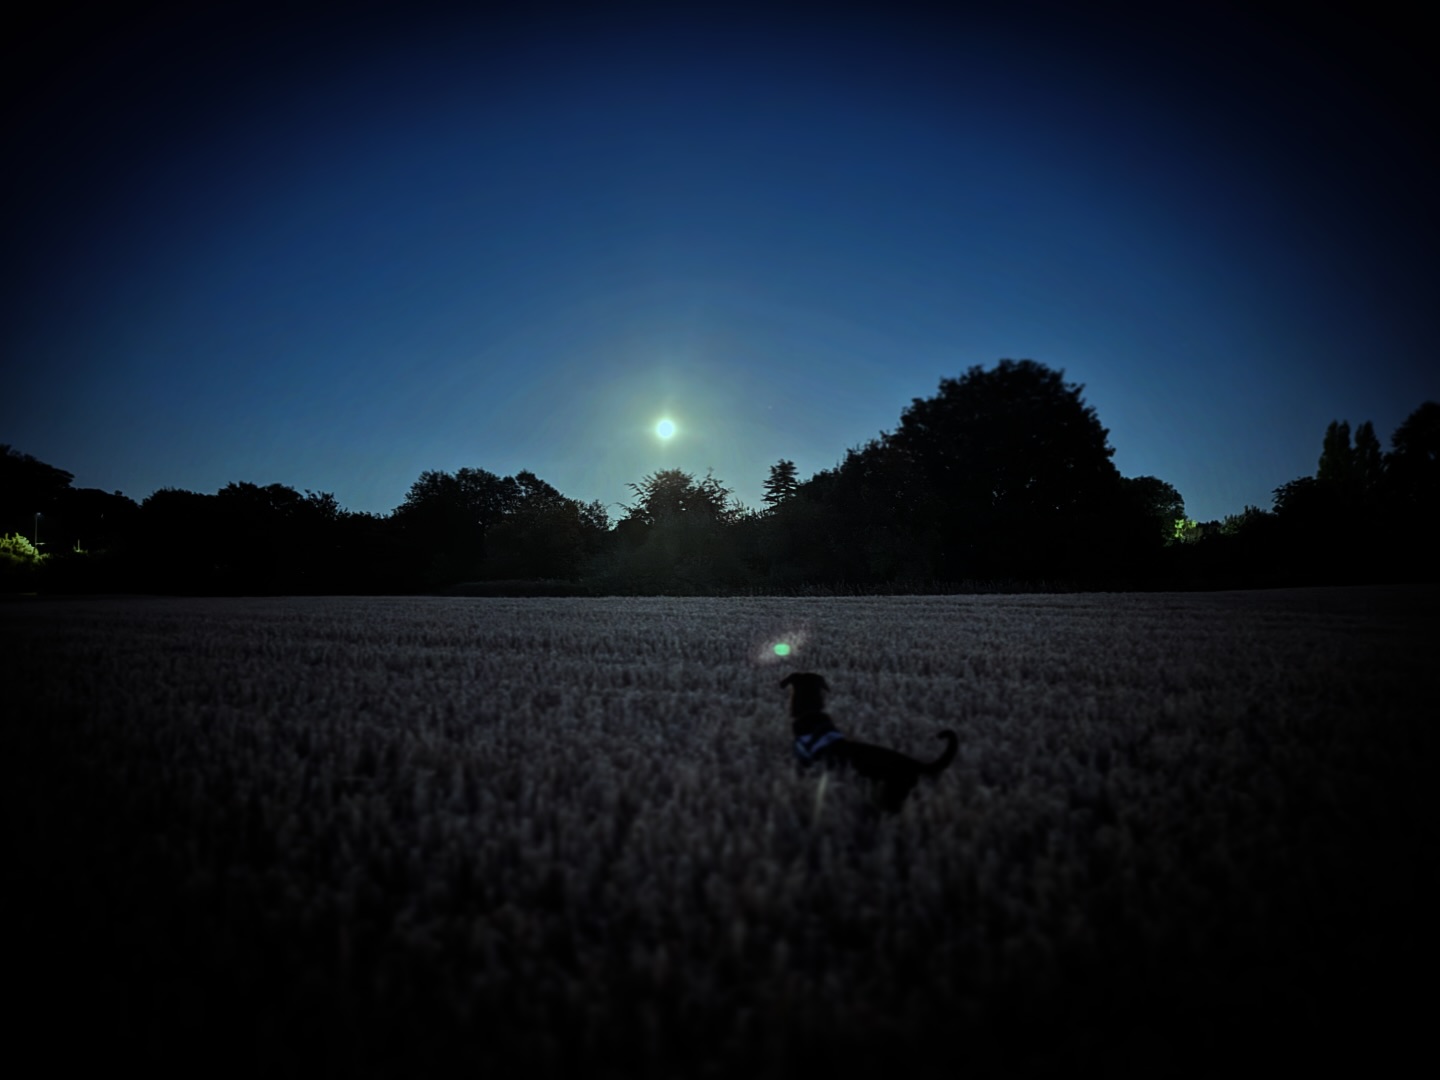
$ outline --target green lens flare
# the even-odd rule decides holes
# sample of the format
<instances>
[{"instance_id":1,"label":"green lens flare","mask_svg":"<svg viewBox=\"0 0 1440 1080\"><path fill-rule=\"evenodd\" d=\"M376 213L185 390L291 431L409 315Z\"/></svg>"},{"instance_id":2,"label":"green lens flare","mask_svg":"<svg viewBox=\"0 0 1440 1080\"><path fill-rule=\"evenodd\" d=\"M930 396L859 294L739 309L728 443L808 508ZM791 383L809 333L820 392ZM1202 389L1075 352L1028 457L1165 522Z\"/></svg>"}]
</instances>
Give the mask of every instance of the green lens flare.
<instances>
[{"instance_id":1,"label":"green lens flare","mask_svg":"<svg viewBox=\"0 0 1440 1080\"><path fill-rule=\"evenodd\" d=\"M778 656L783 657L789 655L790 651L790 646L787 644L782 642L775 645L773 648L774 653Z\"/></svg>"}]
</instances>

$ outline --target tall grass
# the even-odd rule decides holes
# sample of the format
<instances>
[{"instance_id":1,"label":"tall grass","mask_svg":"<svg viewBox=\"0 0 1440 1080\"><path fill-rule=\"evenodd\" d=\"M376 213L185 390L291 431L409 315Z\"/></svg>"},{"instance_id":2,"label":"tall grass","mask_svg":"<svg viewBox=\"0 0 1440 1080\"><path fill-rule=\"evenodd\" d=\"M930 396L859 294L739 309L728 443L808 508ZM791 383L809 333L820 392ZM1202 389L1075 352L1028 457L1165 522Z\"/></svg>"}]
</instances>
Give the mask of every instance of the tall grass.
<instances>
[{"instance_id":1,"label":"tall grass","mask_svg":"<svg viewBox=\"0 0 1440 1080\"><path fill-rule=\"evenodd\" d=\"M1198 1072L1363 1048L1372 1064L1399 1050L1410 1006L1399 981L1431 944L1436 591L1343 591L1260 594L668 599L530 598L31 601L0 606L6 672L5 791L15 933L28 946L29 1030L62 1033L51 1052L114 1056L163 1070L361 1076L463 1074L786 1075L802 1067L880 1068L915 1075ZM893 819L876 820L848 776L796 776L778 679L795 669L825 673L842 730L930 758L941 726L961 732L961 756Z\"/></svg>"}]
</instances>

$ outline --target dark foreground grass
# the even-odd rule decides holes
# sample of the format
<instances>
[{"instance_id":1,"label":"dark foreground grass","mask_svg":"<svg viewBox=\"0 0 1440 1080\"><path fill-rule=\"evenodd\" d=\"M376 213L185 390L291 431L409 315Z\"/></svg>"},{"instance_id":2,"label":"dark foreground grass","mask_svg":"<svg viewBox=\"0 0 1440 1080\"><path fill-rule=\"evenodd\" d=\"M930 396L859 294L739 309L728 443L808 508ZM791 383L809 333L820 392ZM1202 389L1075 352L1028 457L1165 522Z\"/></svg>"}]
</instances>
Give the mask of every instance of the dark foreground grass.
<instances>
[{"instance_id":1,"label":"dark foreground grass","mask_svg":"<svg viewBox=\"0 0 1440 1080\"><path fill-rule=\"evenodd\" d=\"M1380 1074L1404 1062L1429 1024L1422 988L1434 974L1436 592L1398 589L1212 595L701 600L499 599L31 601L0 606L6 704L3 740L9 975L25 998L12 1039L16 1056L42 1054L49 1068L143 1066L151 1075L444 1076L464 1075L781 1076L812 1068L891 1075L1208 1075L1353 1065ZM954 767L891 820L874 821L850 780L798 778L790 767L778 678L795 666L826 672L842 727L928 757L937 727L956 727L965 745ZM786 665L768 647L781 639L796 646Z\"/></svg>"}]
</instances>

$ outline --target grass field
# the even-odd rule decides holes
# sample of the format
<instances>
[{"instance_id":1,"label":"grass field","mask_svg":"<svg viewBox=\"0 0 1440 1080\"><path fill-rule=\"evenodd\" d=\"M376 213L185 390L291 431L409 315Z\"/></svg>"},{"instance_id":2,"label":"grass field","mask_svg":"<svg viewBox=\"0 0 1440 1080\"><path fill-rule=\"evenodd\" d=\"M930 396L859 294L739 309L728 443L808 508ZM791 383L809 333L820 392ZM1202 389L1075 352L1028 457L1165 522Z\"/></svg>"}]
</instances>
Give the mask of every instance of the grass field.
<instances>
[{"instance_id":1,"label":"grass field","mask_svg":"<svg viewBox=\"0 0 1440 1080\"><path fill-rule=\"evenodd\" d=\"M3 752L10 973L30 989L11 1043L84 1064L140 1063L159 1073L369 1077L439 1075L785 1076L810 1067L900 1075L1198 1075L1354 1061L1379 1074L1419 1043L1429 1012L1408 987L1434 983L1437 819L1434 807L1440 589L1427 587L1193 594L784 599L27 599L0 604L6 711ZM895 817L876 821L853 779L796 775L778 679L793 669L824 673L842 730L931 758L942 726L960 732L961 755Z\"/></svg>"}]
</instances>

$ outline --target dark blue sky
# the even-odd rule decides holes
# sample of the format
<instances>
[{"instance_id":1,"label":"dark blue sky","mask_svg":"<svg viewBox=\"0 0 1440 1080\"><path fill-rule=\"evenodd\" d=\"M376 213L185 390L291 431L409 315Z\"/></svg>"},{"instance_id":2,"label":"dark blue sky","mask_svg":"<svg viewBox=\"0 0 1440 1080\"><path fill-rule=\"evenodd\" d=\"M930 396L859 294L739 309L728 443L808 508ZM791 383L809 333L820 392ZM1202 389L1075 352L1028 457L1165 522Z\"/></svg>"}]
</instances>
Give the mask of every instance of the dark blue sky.
<instances>
[{"instance_id":1,"label":"dark blue sky","mask_svg":"<svg viewBox=\"0 0 1440 1080\"><path fill-rule=\"evenodd\" d=\"M661 467L714 474L755 507L771 463L788 457L805 478L897 422L905 405L973 365L1026 357L1066 371L1108 428L1120 471L1171 481L1200 520L1270 504L1272 488L1313 471L1327 422L1373 420L1382 442L1421 401L1440 398L1436 343L1435 85L1419 26L1367 5L1362 22L1343 15L1291 19L1256 4L1150 5L1151 15L1087 5L1006 4L1004 15L886 6L750 10L692 5L494 8L413 4L281 17L70 4L11 41L28 74L8 62L2 441L75 474L75 483L143 498L161 486L212 492L232 480L330 491L349 509L388 512L424 469L532 470L575 499L624 502L630 483ZM652 434L663 415L680 428L668 444Z\"/></svg>"}]
</instances>

